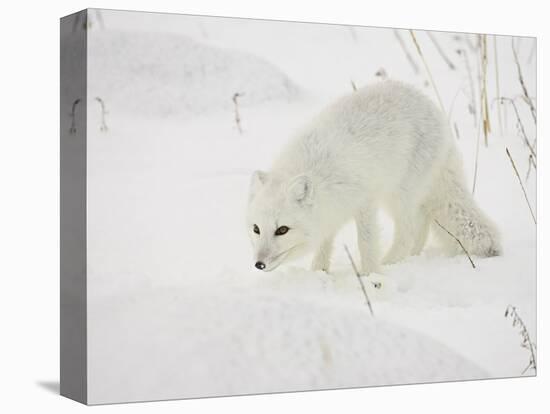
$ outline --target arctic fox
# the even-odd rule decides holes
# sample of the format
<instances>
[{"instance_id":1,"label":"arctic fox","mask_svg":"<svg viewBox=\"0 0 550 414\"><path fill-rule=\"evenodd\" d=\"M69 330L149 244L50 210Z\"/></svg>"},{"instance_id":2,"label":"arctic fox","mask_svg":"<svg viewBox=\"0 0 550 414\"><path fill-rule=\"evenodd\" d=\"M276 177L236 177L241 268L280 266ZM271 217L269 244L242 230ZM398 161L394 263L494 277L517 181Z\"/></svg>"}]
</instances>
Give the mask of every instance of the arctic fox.
<instances>
[{"instance_id":1,"label":"arctic fox","mask_svg":"<svg viewBox=\"0 0 550 414\"><path fill-rule=\"evenodd\" d=\"M458 238L470 255L489 256L499 255L501 250L497 229L476 204L465 184L461 157L454 143L445 115L424 94L412 87L396 81L385 80L368 86L340 99L324 110L294 137L278 157L269 172L256 171L251 178L247 223L253 247L255 268L269 272L284 262L314 251L312 269L328 271L334 236L349 219L355 219L362 274L379 271L379 265L395 263L410 255L417 255L423 250L430 228L449 254L462 253L461 246L439 224ZM379 258L379 236L376 211L381 207L386 209L394 221L393 244L381 262Z\"/></svg>"}]
</instances>

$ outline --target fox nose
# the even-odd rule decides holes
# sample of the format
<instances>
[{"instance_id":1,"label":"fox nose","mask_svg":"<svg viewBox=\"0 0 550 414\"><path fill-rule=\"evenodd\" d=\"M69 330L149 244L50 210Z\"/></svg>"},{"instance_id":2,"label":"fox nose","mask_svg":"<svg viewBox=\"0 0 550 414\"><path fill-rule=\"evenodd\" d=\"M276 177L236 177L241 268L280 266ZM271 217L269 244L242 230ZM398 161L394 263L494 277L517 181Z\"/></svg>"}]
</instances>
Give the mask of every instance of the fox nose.
<instances>
[{"instance_id":1,"label":"fox nose","mask_svg":"<svg viewBox=\"0 0 550 414\"><path fill-rule=\"evenodd\" d=\"M263 262L259 261L255 263L255 267L260 270L263 270L266 266Z\"/></svg>"}]
</instances>

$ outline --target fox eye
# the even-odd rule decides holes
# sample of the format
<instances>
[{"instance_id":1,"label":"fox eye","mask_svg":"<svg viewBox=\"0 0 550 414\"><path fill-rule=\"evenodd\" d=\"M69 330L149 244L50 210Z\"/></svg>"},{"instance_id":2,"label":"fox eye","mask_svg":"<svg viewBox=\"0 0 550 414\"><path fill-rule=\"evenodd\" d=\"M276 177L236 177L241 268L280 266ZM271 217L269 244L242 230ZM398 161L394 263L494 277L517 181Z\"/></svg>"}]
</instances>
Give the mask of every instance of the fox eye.
<instances>
[{"instance_id":1,"label":"fox eye","mask_svg":"<svg viewBox=\"0 0 550 414\"><path fill-rule=\"evenodd\" d=\"M258 226L255 224L254 223L253 228L254 233L258 234L258 235L260 234L260 230Z\"/></svg>"},{"instance_id":2,"label":"fox eye","mask_svg":"<svg viewBox=\"0 0 550 414\"><path fill-rule=\"evenodd\" d=\"M285 226L280 226L282 227L277 228L275 232L276 237L277 236L286 234L289 231L289 227Z\"/></svg>"}]
</instances>

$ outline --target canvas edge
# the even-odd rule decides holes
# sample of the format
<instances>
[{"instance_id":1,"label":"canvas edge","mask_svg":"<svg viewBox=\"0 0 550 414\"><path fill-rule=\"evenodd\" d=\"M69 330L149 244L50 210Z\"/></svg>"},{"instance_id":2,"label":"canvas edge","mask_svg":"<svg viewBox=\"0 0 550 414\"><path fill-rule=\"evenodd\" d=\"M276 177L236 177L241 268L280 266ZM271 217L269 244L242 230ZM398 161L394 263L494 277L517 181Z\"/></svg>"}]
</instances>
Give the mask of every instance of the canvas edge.
<instances>
[{"instance_id":1,"label":"canvas edge","mask_svg":"<svg viewBox=\"0 0 550 414\"><path fill-rule=\"evenodd\" d=\"M60 19L60 258L60 394L83 404L88 404L87 357L87 324L86 195L86 167L87 90L87 10L83 10Z\"/></svg>"}]
</instances>

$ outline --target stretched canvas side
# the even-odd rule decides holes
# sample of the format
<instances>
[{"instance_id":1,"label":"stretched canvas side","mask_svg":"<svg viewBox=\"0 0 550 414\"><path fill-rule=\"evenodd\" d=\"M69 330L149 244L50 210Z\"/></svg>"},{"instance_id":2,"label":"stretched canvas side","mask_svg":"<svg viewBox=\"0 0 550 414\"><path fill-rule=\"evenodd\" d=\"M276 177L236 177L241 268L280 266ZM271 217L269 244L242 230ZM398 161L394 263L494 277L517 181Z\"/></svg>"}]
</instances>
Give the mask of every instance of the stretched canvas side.
<instances>
[{"instance_id":1,"label":"stretched canvas side","mask_svg":"<svg viewBox=\"0 0 550 414\"><path fill-rule=\"evenodd\" d=\"M87 34L86 30L87 10L61 18L60 27L60 206L61 211L60 230L60 394L83 403L87 403L87 379L86 266L86 124Z\"/></svg>"}]
</instances>

